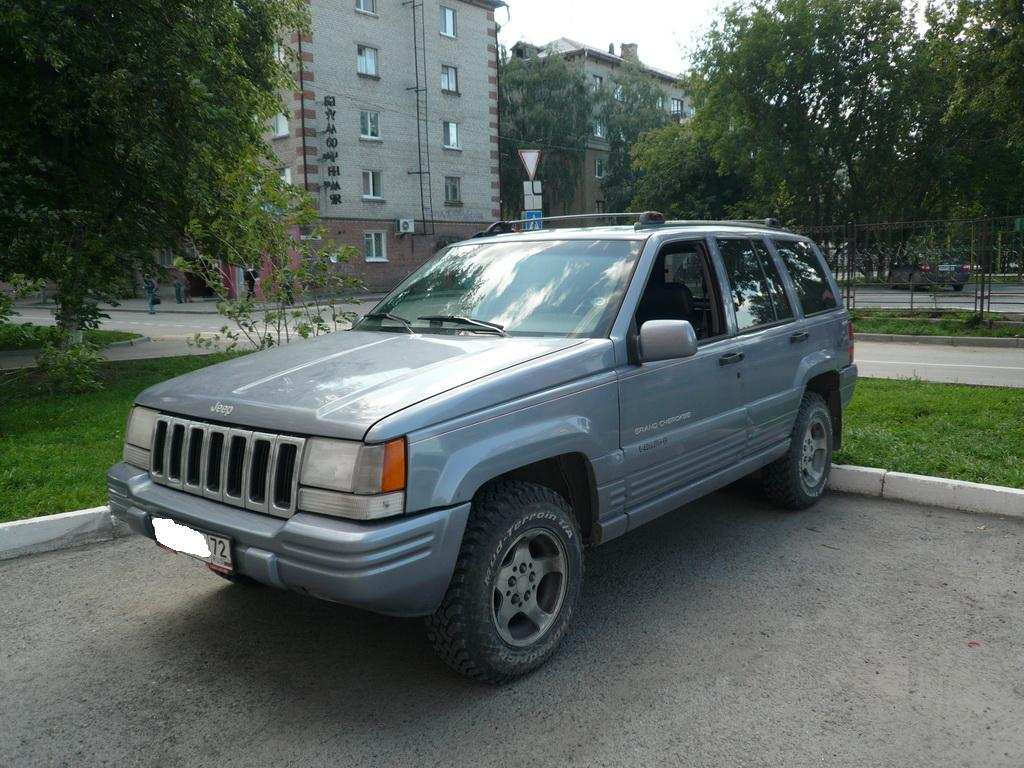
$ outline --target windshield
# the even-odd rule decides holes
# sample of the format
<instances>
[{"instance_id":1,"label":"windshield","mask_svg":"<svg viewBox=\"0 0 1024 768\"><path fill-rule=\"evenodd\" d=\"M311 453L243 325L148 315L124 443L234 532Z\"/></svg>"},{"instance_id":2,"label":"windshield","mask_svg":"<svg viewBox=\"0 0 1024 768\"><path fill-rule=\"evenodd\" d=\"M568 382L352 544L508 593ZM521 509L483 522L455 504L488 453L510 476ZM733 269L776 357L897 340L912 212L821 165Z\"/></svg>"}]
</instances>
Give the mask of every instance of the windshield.
<instances>
[{"instance_id":1,"label":"windshield","mask_svg":"<svg viewBox=\"0 0 1024 768\"><path fill-rule=\"evenodd\" d=\"M543 241L483 242L453 246L428 262L396 288L357 327L364 330L443 333L477 333L502 332L483 324L498 325L507 335L590 337L607 336L643 244L640 240L547 240Z\"/></svg>"}]
</instances>

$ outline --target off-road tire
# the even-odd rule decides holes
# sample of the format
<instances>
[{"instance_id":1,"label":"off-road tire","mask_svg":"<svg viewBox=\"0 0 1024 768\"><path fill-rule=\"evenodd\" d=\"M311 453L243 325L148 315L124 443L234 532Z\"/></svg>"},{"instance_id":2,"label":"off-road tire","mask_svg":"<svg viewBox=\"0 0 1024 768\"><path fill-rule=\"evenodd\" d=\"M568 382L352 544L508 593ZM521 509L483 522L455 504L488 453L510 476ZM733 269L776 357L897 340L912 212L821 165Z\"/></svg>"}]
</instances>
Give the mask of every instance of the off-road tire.
<instances>
[{"instance_id":1,"label":"off-road tire","mask_svg":"<svg viewBox=\"0 0 1024 768\"><path fill-rule=\"evenodd\" d=\"M513 480L498 482L483 490L474 501L451 582L440 607L426 620L428 637L439 656L454 671L474 680L494 684L504 684L535 670L554 654L568 629L579 597L583 576L582 543L578 526L565 499L548 488L524 481ZM552 624L532 645L517 647L502 639L494 620L494 583L503 558L510 547L523 533L538 528L555 537L562 545L566 562L565 590Z\"/></svg>"},{"instance_id":2,"label":"off-road tire","mask_svg":"<svg viewBox=\"0 0 1024 768\"><path fill-rule=\"evenodd\" d=\"M823 398L815 392L805 392L794 424L789 448L786 454L764 468L762 475L762 488L765 495L777 506L794 511L808 508L818 501L823 494L827 485L833 450L833 429L831 413ZM802 475L801 463L804 439L812 420L821 420L825 426L825 439L827 444L823 476L810 488Z\"/></svg>"}]
</instances>

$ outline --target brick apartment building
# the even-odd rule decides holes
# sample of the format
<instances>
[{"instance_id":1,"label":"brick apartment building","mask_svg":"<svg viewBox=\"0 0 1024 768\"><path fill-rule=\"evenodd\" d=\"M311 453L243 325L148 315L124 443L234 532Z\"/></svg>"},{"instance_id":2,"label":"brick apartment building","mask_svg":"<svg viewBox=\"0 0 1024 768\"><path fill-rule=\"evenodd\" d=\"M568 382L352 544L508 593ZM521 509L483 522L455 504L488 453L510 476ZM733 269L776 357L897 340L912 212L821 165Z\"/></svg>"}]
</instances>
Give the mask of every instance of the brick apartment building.
<instances>
[{"instance_id":1,"label":"brick apartment building","mask_svg":"<svg viewBox=\"0 0 1024 768\"><path fill-rule=\"evenodd\" d=\"M390 288L445 244L472 235L499 216L496 9L506 3L494 0L311 0L311 34L293 35L290 43L302 60L296 88L284 98L289 113L275 119L267 137L279 161L282 177L309 190L315 197L329 237L357 248L360 255L343 268L374 289Z\"/></svg>"},{"instance_id":2,"label":"brick apartment building","mask_svg":"<svg viewBox=\"0 0 1024 768\"><path fill-rule=\"evenodd\" d=\"M628 61L637 63L664 92L659 106L676 120L686 120L693 116L693 106L679 76L647 65L639 60L637 44L621 43L619 55L614 54L614 43L606 51L566 38L560 38L545 45L535 45L522 41L513 46L512 55L518 58L557 55L582 70L591 89L613 88L616 71ZM595 122L593 134L588 143L585 161L577 190L566 214L605 212L605 207L602 183L609 153L605 127Z\"/></svg>"}]
</instances>

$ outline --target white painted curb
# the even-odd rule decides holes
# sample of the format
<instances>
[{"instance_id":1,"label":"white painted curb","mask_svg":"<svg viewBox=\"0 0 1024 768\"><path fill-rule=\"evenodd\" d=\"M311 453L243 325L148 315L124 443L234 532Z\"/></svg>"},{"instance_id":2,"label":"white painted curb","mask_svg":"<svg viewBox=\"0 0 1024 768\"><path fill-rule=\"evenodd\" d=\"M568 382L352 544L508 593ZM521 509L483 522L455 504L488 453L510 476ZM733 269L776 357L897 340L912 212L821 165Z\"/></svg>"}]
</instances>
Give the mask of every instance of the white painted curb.
<instances>
[{"instance_id":1,"label":"white painted curb","mask_svg":"<svg viewBox=\"0 0 1024 768\"><path fill-rule=\"evenodd\" d=\"M842 465L833 465L828 486L831 490L941 507L965 512L1006 516L1024 519L1024 490L1012 488L889 471L881 469Z\"/></svg>"},{"instance_id":2,"label":"white painted curb","mask_svg":"<svg viewBox=\"0 0 1024 768\"><path fill-rule=\"evenodd\" d=\"M0 524L0 561L26 555L46 552L94 542L110 540L131 533L126 525L112 517L107 506L57 514Z\"/></svg>"}]
</instances>

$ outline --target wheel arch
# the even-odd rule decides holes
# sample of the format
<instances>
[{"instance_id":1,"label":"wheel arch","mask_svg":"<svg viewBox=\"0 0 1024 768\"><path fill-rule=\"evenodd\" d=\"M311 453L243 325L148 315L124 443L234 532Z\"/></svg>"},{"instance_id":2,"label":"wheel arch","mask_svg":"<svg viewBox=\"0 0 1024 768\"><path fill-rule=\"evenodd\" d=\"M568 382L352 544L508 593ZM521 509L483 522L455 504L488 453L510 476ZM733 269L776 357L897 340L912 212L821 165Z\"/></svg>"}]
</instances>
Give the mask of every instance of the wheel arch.
<instances>
[{"instance_id":1,"label":"wheel arch","mask_svg":"<svg viewBox=\"0 0 1024 768\"><path fill-rule=\"evenodd\" d=\"M829 409L833 426L833 449L838 450L842 447L843 415L840 387L840 377L837 371L831 370L816 374L805 383L805 391L817 393L823 398Z\"/></svg>"}]
</instances>

